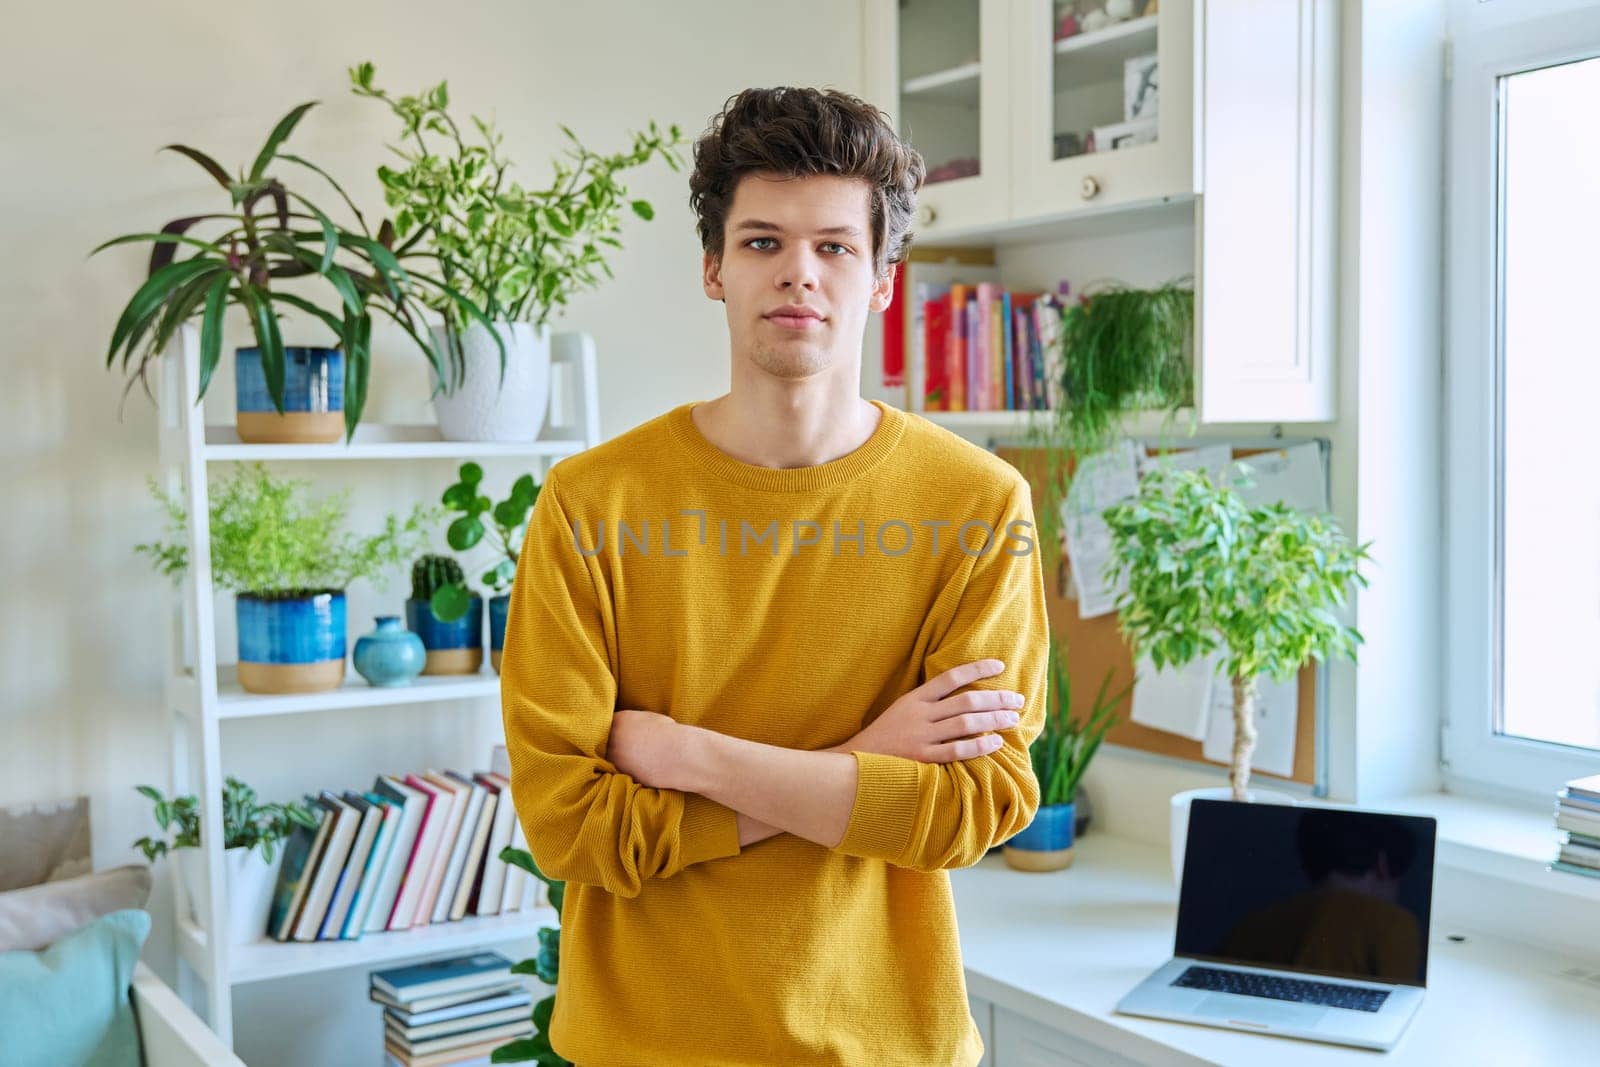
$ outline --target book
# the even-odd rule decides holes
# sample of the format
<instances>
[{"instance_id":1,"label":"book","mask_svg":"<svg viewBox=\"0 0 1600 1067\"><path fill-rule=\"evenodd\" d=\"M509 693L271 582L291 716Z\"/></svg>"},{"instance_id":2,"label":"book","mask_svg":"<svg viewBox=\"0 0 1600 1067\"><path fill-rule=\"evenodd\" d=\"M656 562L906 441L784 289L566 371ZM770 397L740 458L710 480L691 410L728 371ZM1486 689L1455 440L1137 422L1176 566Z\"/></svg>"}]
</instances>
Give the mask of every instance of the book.
<instances>
[{"instance_id":1,"label":"book","mask_svg":"<svg viewBox=\"0 0 1600 1067\"><path fill-rule=\"evenodd\" d=\"M1593 812L1596 816L1600 818L1600 799L1591 799L1583 794L1574 794L1569 789L1557 794L1558 810L1563 806L1573 809L1581 813Z\"/></svg>"},{"instance_id":2,"label":"book","mask_svg":"<svg viewBox=\"0 0 1600 1067\"><path fill-rule=\"evenodd\" d=\"M902 261L891 266L891 302L885 310L883 325L882 361L883 369L882 385L886 388L906 386L907 353L906 342L906 329L907 323L904 288L906 263Z\"/></svg>"},{"instance_id":3,"label":"book","mask_svg":"<svg viewBox=\"0 0 1600 1067\"><path fill-rule=\"evenodd\" d=\"M1600 814L1589 815L1581 814L1573 809L1563 806L1558 811L1555 821L1557 828L1590 836L1600 836Z\"/></svg>"},{"instance_id":4,"label":"book","mask_svg":"<svg viewBox=\"0 0 1600 1067\"><path fill-rule=\"evenodd\" d=\"M507 871L507 864L500 856L501 851L511 843L512 825L516 817L513 798L508 781L492 773L480 773L476 779L498 794L499 799L494 812L494 820L486 847L486 854L479 886L474 891L475 897L470 906L475 915L491 915L499 913L503 886Z\"/></svg>"},{"instance_id":5,"label":"book","mask_svg":"<svg viewBox=\"0 0 1600 1067\"><path fill-rule=\"evenodd\" d=\"M1572 864L1558 859L1550 865L1552 869L1592 877L1600 878L1600 868L1589 867Z\"/></svg>"},{"instance_id":6,"label":"book","mask_svg":"<svg viewBox=\"0 0 1600 1067\"><path fill-rule=\"evenodd\" d=\"M427 1055L409 1053L396 1043L386 1038L385 1044L386 1060L402 1067L474 1067L491 1063L490 1055L494 1049L505 1042L500 1039L484 1041L474 1045Z\"/></svg>"},{"instance_id":7,"label":"book","mask_svg":"<svg viewBox=\"0 0 1600 1067\"><path fill-rule=\"evenodd\" d=\"M348 857L360 819L359 814L330 791L324 790L316 798L317 803L332 811L334 822L305 899L303 910L294 930L294 939L298 941L315 941Z\"/></svg>"},{"instance_id":8,"label":"book","mask_svg":"<svg viewBox=\"0 0 1600 1067\"><path fill-rule=\"evenodd\" d=\"M284 846L284 852L269 914L268 931L273 940L284 941L289 940L313 872L333 821L332 813L312 803L311 810L321 812L316 830L296 824Z\"/></svg>"},{"instance_id":9,"label":"book","mask_svg":"<svg viewBox=\"0 0 1600 1067\"><path fill-rule=\"evenodd\" d=\"M318 930L317 939L337 940L341 938L344 925L382 822L383 807L376 806L359 793L347 791L340 798L359 814L359 820L349 855L341 872L325 917Z\"/></svg>"},{"instance_id":10,"label":"book","mask_svg":"<svg viewBox=\"0 0 1600 1067\"><path fill-rule=\"evenodd\" d=\"M393 908L386 922L386 928L391 931L410 928L418 910L419 902L423 894L427 871L437 851L450 798L437 787L415 775L409 774L403 777L404 784L424 795L427 799L416 841L408 858Z\"/></svg>"},{"instance_id":11,"label":"book","mask_svg":"<svg viewBox=\"0 0 1600 1067\"><path fill-rule=\"evenodd\" d=\"M487 791L475 782L453 771L445 770L439 776L466 790L464 812L455 838L447 867L430 918L431 922L448 921L461 881L466 880L470 887L471 875L467 873L467 861L478 820Z\"/></svg>"},{"instance_id":12,"label":"book","mask_svg":"<svg viewBox=\"0 0 1600 1067\"><path fill-rule=\"evenodd\" d=\"M379 878L395 839L395 835L403 814L402 806L372 791L362 794L380 813L378 828L372 847L368 855L349 910L339 934L342 939L358 939L364 931L367 915L376 894Z\"/></svg>"},{"instance_id":13,"label":"book","mask_svg":"<svg viewBox=\"0 0 1600 1067\"><path fill-rule=\"evenodd\" d=\"M362 932L375 932L387 929L409 861L414 851L429 801L427 796L405 784L394 776L380 775L375 778L373 792L399 806L401 813L392 844L377 878L376 886L362 926Z\"/></svg>"},{"instance_id":14,"label":"book","mask_svg":"<svg viewBox=\"0 0 1600 1067\"><path fill-rule=\"evenodd\" d=\"M512 1008L530 1008L532 1000L532 993L526 987L518 987L509 992L496 993L488 996L478 996L478 991L472 991L473 999L425 1011L413 1011L391 1005L386 1007L386 1013L403 1026L416 1027L463 1017L480 1015Z\"/></svg>"},{"instance_id":15,"label":"book","mask_svg":"<svg viewBox=\"0 0 1600 1067\"><path fill-rule=\"evenodd\" d=\"M532 1009L527 1006L514 1006L497 1010L465 1015L449 1019L421 1025L405 1025L385 1010L385 1026L387 1032L413 1043L434 1038L462 1034L529 1019Z\"/></svg>"},{"instance_id":16,"label":"book","mask_svg":"<svg viewBox=\"0 0 1600 1067\"><path fill-rule=\"evenodd\" d=\"M1573 796L1580 797L1593 801L1600 801L1600 774L1569 781L1566 785L1566 791Z\"/></svg>"},{"instance_id":17,"label":"book","mask_svg":"<svg viewBox=\"0 0 1600 1067\"><path fill-rule=\"evenodd\" d=\"M502 892L502 898L500 910L503 913L521 910L526 881L535 881L532 875L519 866L508 864L506 876ZM510 847L527 852L527 843L520 818L513 820L513 829Z\"/></svg>"},{"instance_id":18,"label":"book","mask_svg":"<svg viewBox=\"0 0 1600 1067\"><path fill-rule=\"evenodd\" d=\"M474 988L415 998L408 1000L393 996L375 988L369 988L369 999L388 1008L416 1015L458 1007L468 1007L477 1002L510 995L531 995L527 985L514 975L481 988Z\"/></svg>"},{"instance_id":19,"label":"book","mask_svg":"<svg viewBox=\"0 0 1600 1067\"><path fill-rule=\"evenodd\" d=\"M972 286L960 282L951 284L949 293L950 309L950 331L945 354L947 369L946 375L949 386L948 406L942 410L951 411L968 410L968 385L967 352L970 334L968 328L968 311Z\"/></svg>"},{"instance_id":20,"label":"book","mask_svg":"<svg viewBox=\"0 0 1600 1067\"><path fill-rule=\"evenodd\" d=\"M476 825L473 829L462 873L447 916L453 921L465 917L476 888L481 883L484 867L484 856L499 799L498 789L491 792L488 787L473 781L481 799Z\"/></svg>"},{"instance_id":21,"label":"book","mask_svg":"<svg viewBox=\"0 0 1600 1067\"><path fill-rule=\"evenodd\" d=\"M922 302L919 326L920 346L914 353L914 361L922 362L926 368L922 404L924 411L949 411L950 389L947 349L950 337L950 306L947 298L949 286L943 286ZM919 292L928 293L936 287L919 284Z\"/></svg>"},{"instance_id":22,"label":"book","mask_svg":"<svg viewBox=\"0 0 1600 1067\"><path fill-rule=\"evenodd\" d=\"M484 951L462 956L438 958L401 967L371 972L369 976L370 988L387 994L401 1001L413 1002L420 998L502 984L511 977L511 961L498 952Z\"/></svg>"},{"instance_id":23,"label":"book","mask_svg":"<svg viewBox=\"0 0 1600 1067\"><path fill-rule=\"evenodd\" d=\"M447 801L446 816L434 861L428 869L412 926L416 927L428 925L432 920L432 914L456 847L457 839L470 794L464 787L431 768L420 776L441 790L441 801Z\"/></svg>"},{"instance_id":24,"label":"book","mask_svg":"<svg viewBox=\"0 0 1600 1067\"><path fill-rule=\"evenodd\" d=\"M415 1056L423 1056L448 1050L475 1049L480 1045L492 1042L496 1044L531 1033L533 1028L530 1020L524 1019L462 1033L415 1041L410 1041L395 1033L392 1027L385 1027L386 1048L391 1042L400 1049Z\"/></svg>"}]
</instances>

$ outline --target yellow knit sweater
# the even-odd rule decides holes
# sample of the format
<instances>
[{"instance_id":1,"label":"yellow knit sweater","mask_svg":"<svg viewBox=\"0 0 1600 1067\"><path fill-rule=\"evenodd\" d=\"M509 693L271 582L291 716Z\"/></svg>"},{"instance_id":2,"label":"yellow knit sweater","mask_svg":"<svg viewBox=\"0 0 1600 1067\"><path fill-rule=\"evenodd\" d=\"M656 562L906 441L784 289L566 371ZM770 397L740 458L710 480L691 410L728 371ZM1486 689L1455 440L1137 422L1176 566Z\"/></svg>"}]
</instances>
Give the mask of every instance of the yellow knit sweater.
<instances>
[{"instance_id":1,"label":"yellow knit sweater","mask_svg":"<svg viewBox=\"0 0 1600 1067\"><path fill-rule=\"evenodd\" d=\"M984 1049L968 1007L948 869L970 865L1030 822L1040 799L1027 748L1044 726L1048 623L1030 488L1015 467L923 418L874 401L883 415L871 437L853 453L817 466L776 470L740 462L709 443L682 406L552 467L533 510L510 602L500 684L514 798L535 862L566 885L552 1045L579 1067L972 1067ZM845 838L832 850L787 833L740 849L735 811L697 794L643 787L606 760L610 718L617 708L643 709L732 736L792 749L818 750L847 741L901 695L953 666L985 658L1003 659L1005 671L974 684L1023 692L1022 719L994 754L942 765L858 751L858 787Z\"/></svg>"}]
</instances>

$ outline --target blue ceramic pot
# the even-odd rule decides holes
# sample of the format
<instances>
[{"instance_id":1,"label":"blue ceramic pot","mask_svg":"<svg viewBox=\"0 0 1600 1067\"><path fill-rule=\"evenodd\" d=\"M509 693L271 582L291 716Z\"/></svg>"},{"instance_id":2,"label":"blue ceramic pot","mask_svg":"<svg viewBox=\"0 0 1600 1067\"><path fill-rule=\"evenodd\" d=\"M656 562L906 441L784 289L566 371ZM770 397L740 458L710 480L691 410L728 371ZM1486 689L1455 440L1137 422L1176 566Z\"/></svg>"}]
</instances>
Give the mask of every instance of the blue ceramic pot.
<instances>
[{"instance_id":1,"label":"blue ceramic pot","mask_svg":"<svg viewBox=\"0 0 1600 1067\"><path fill-rule=\"evenodd\" d=\"M386 687L407 685L423 670L426 660L426 651L421 639L417 634L402 627L398 616L375 616L375 630L357 639L353 648L352 661L356 671L372 685Z\"/></svg>"},{"instance_id":2,"label":"blue ceramic pot","mask_svg":"<svg viewBox=\"0 0 1600 1067\"><path fill-rule=\"evenodd\" d=\"M235 360L236 428L242 441L266 443L330 442L338 440L344 432L343 398L344 356L339 349L308 347L288 347L284 349L284 409L281 413L273 406L258 347L238 347Z\"/></svg>"},{"instance_id":3,"label":"blue ceramic pot","mask_svg":"<svg viewBox=\"0 0 1600 1067\"><path fill-rule=\"evenodd\" d=\"M490 651L492 667L498 672L500 668L508 610L510 601L510 594L503 594L492 597L489 602L490 616Z\"/></svg>"},{"instance_id":4,"label":"blue ceramic pot","mask_svg":"<svg viewBox=\"0 0 1600 1067\"><path fill-rule=\"evenodd\" d=\"M1016 868L1028 870L1058 870L1070 865L1075 841L1075 812L1073 803L1040 805L1031 823L1004 843L1004 853L1007 863Z\"/></svg>"},{"instance_id":5,"label":"blue ceramic pot","mask_svg":"<svg viewBox=\"0 0 1600 1067\"><path fill-rule=\"evenodd\" d=\"M248 692L275 693L318 691L337 687L343 682L346 652L346 600L343 592L322 593L292 598L264 598L242 593L235 598L239 653L239 681Z\"/></svg>"},{"instance_id":6,"label":"blue ceramic pot","mask_svg":"<svg viewBox=\"0 0 1600 1067\"><path fill-rule=\"evenodd\" d=\"M426 650L426 664L422 673L428 675L474 673L481 668L483 657L483 602L481 596L472 593L468 610L461 618L447 622L440 620L434 613L428 600L408 598L406 602L406 617L409 628L419 636Z\"/></svg>"}]
</instances>

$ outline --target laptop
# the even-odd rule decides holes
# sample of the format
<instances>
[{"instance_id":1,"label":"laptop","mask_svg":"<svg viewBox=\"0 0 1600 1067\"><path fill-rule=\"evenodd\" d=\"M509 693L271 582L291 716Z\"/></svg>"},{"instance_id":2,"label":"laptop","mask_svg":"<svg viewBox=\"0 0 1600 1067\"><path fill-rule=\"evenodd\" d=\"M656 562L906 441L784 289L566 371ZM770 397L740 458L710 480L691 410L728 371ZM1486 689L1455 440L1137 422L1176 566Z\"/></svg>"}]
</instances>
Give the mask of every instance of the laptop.
<instances>
[{"instance_id":1,"label":"laptop","mask_svg":"<svg viewBox=\"0 0 1600 1067\"><path fill-rule=\"evenodd\" d=\"M1119 1001L1117 1012L1380 1050L1393 1048L1420 1005L1426 983L1436 832L1433 818L1341 809L1196 799L1191 807L1173 958Z\"/></svg>"}]
</instances>

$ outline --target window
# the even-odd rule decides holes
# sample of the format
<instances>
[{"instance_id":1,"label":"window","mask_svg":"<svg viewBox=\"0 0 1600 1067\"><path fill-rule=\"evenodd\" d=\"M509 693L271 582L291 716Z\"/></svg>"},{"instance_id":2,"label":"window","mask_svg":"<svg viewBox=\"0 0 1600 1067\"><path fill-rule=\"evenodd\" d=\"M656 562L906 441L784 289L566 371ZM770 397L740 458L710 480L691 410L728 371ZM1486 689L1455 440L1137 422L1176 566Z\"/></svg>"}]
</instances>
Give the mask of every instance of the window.
<instances>
[{"instance_id":1,"label":"window","mask_svg":"<svg viewBox=\"0 0 1600 1067\"><path fill-rule=\"evenodd\" d=\"M1590 431L1600 413L1600 336L1593 311L1600 302L1600 141L1584 132L1600 105L1600 13L1589 10L1498 26L1473 25L1457 36L1451 93L1447 273L1447 526L1445 759L1447 777L1550 797L1565 779L1600 771L1600 435Z\"/></svg>"}]
</instances>

